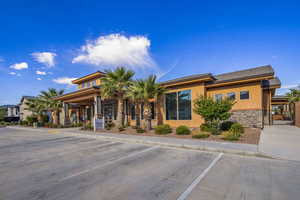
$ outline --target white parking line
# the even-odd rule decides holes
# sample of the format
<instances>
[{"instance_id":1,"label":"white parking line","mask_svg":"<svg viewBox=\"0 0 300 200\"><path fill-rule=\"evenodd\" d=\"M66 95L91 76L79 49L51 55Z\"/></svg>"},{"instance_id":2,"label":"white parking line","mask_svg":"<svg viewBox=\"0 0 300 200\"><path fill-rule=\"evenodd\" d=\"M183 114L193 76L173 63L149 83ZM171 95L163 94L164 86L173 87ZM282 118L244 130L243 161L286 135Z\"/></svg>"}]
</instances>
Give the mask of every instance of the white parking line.
<instances>
[{"instance_id":1,"label":"white parking line","mask_svg":"<svg viewBox=\"0 0 300 200\"><path fill-rule=\"evenodd\" d=\"M107 162L102 165L95 167L94 167L90 169L84 170L80 172L73 174L69 176L65 177L59 181L64 181L77 176L87 173L94 170L99 169L114 163L130 158L146 152L151 151L160 147L156 146L153 146L155 147L148 148L144 150L127 155L116 160L110 161Z\"/></svg>"},{"instance_id":2,"label":"white parking line","mask_svg":"<svg viewBox=\"0 0 300 200\"><path fill-rule=\"evenodd\" d=\"M189 186L177 199L178 200L185 200L196 186L197 186L210 170L221 158L223 155L223 153L220 153L210 164Z\"/></svg>"}]
</instances>

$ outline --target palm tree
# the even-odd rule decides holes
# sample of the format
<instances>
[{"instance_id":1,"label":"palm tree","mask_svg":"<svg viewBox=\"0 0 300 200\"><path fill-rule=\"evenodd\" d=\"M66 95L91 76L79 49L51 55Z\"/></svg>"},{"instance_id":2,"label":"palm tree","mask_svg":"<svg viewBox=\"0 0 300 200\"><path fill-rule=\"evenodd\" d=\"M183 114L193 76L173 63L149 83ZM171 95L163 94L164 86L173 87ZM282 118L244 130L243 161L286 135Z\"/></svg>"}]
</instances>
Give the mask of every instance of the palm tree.
<instances>
[{"instance_id":1,"label":"palm tree","mask_svg":"<svg viewBox=\"0 0 300 200\"><path fill-rule=\"evenodd\" d=\"M151 130L152 129L151 122L152 116L150 99L155 99L157 100L160 95L162 95L165 90L164 88L159 85L161 84L156 83L156 76L154 75L150 75L149 77L143 80L139 81L139 87L141 88L142 96L141 94L142 101L144 105L144 113L143 111L144 118L146 121L145 126L147 131Z\"/></svg>"},{"instance_id":2,"label":"palm tree","mask_svg":"<svg viewBox=\"0 0 300 200\"><path fill-rule=\"evenodd\" d=\"M25 101L25 105L27 105L26 111L27 110L31 111L33 116L37 117L37 119L40 123L41 122L42 116L46 108L45 109L45 105L43 101L40 100L42 99L36 98L32 99L28 99L26 103Z\"/></svg>"},{"instance_id":3,"label":"palm tree","mask_svg":"<svg viewBox=\"0 0 300 200\"><path fill-rule=\"evenodd\" d=\"M291 115L292 120L294 121L294 112L295 106L294 108L295 102L296 102L300 101L300 86L298 87L299 89L290 89L290 91L285 95L288 97L289 103L289 108Z\"/></svg>"},{"instance_id":4,"label":"palm tree","mask_svg":"<svg viewBox=\"0 0 300 200\"><path fill-rule=\"evenodd\" d=\"M55 100L53 98L64 94L64 90L57 90L54 88L49 88L48 91L41 91L40 95L38 97L43 103L46 109L47 110L51 111L52 122L55 124L57 124L59 123L58 118L59 120L59 113L63 106L61 101Z\"/></svg>"},{"instance_id":5,"label":"palm tree","mask_svg":"<svg viewBox=\"0 0 300 200\"><path fill-rule=\"evenodd\" d=\"M141 104L143 101L143 87L144 83L143 80L140 79L133 82L128 89L127 96L134 104L135 108L136 126L138 128L140 128L140 108Z\"/></svg>"},{"instance_id":6,"label":"palm tree","mask_svg":"<svg viewBox=\"0 0 300 200\"><path fill-rule=\"evenodd\" d=\"M119 67L114 70L115 71L108 70L104 71L106 72L106 76L102 78L101 79L101 92L104 98L116 98L118 103L117 122L118 127L123 126L124 118L124 112L123 114L124 106L124 99L128 90L128 89L132 82L132 77L133 77L135 73L131 70L127 70L123 67Z\"/></svg>"}]
</instances>

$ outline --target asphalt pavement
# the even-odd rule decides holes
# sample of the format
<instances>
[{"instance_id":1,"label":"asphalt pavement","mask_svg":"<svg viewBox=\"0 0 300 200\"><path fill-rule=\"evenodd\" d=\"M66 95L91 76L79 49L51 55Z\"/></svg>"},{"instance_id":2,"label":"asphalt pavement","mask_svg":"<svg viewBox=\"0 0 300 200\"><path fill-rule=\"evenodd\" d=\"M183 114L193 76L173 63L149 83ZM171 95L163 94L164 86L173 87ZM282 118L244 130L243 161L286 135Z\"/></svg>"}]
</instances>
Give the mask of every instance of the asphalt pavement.
<instances>
[{"instance_id":1,"label":"asphalt pavement","mask_svg":"<svg viewBox=\"0 0 300 200\"><path fill-rule=\"evenodd\" d=\"M152 199L174 199L211 200L226 199L230 200L241 199L268 199L272 200L299 199L300 193L300 162L242 156L219 153L171 148L149 145L120 142L98 138L91 138L74 135L45 131L16 130L5 128L0 128L0 199L10 200L25 199L59 199L63 200L84 199L111 199L133 200Z\"/></svg>"}]
</instances>

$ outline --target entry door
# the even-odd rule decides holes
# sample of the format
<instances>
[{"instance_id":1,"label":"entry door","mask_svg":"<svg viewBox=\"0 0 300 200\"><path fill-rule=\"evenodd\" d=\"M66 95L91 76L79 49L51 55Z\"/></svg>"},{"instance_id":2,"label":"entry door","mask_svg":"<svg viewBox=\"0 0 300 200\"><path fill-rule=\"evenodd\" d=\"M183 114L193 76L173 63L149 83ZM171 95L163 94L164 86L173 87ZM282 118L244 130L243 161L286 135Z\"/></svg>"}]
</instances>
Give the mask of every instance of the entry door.
<instances>
[{"instance_id":1,"label":"entry door","mask_svg":"<svg viewBox=\"0 0 300 200\"><path fill-rule=\"evenodd\" d=\"M104 104L104 118L112 120L113 116L113 104L111 103L106 103L108 104Z\"/></svg>"}]
</instances>

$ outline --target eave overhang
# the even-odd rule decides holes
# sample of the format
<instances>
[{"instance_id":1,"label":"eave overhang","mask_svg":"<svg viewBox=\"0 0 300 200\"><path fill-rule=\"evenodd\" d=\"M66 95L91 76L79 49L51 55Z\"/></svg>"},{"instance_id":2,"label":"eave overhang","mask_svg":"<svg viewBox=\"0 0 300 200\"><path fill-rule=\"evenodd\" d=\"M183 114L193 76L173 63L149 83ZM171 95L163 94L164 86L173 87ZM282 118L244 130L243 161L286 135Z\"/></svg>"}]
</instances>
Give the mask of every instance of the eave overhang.
<instances>
[{"instance_id":1,"label":"eave overhang","mask_svg":"<svg viewBox=\"0 0 300 200\"><path fill-rule=\"evenodd\" d=\"M269 74L265 76L256 76L246 77L235 79L228 80L224 81L216 81L207 83L206 86L208 88L218 87L231 85L238 84L253 82L258 82L264 80L266 80L274 78L274 76Z\"/></svg>"},{"instance_id":2,"label":"eave overhang","mask_svg":"<svg viewBox=\"0 0 300 200\"><path fill-rule=\"evenodd\" d=\"M166 81L159 84L164 87L169 87L182 85L195 83L200 82L204 82L211 81L215 80L211 73L207 74L203 74L195 76L189 76L172 80Z\"/></svg>"},{"instance_id":3,"label":"eave overhang","mask_svg":"<svg viewBox=\"0 0 300 200\"><path fill-rule=\"evenodd\" d=\"M100 87L98 86L93 86L93 87L81 89L77 91L72 92L59 96L55 97L54 100L64 101L69 100L74 98L83 97L88 95L95 94L95 95L99 93L100 93Z\"/></svg>"},{"instance_id":4,"label":"eave overhang","mask_svg":"<svg viewBox=\"0 0 300 200\"><path fill-rule=\"evenodd\" d=\"M98 71L93 73L82 77L74 80L71 82L74 84L79 84L86 81L98 78L100 78L106 75L104 72Z\"/></svg>"}]
</instances>

